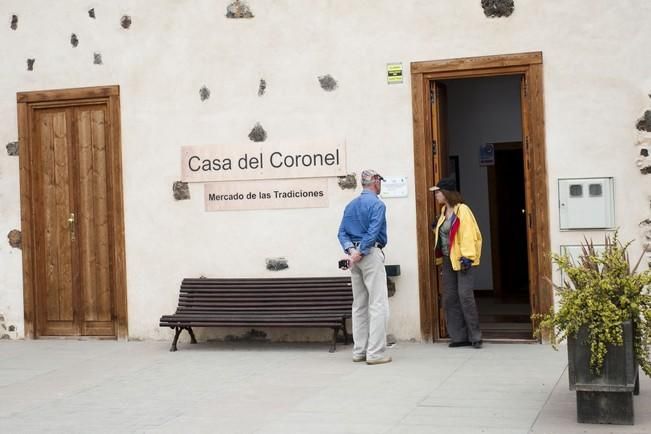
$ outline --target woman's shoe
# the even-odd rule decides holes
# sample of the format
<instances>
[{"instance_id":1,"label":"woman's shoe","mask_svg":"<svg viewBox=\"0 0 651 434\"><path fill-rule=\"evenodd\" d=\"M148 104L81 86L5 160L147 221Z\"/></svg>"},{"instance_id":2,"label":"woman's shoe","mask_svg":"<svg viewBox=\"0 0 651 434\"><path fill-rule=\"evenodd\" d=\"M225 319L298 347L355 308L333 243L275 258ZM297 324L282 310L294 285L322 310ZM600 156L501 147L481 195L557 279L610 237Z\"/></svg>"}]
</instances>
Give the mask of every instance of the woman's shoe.
<instances>
[{"instance_id":1,"label":"woman's shoe","mask_svg":"<svg viewBox=\"0 0 651 434\"><path fill-rule=\"evenodd\" d=\"M459 347L470 346L472 345L471 342L467 341L461 341L457 342L450 342L448 345L448 347L452 348Z\"/></svg>"},{"instance_id":2,"label":"woman's shoe","mask_svg":"<svg viewBox=\"0 0 651 434\"><path fill-rule=\"evenodd\" d=\"M477 341L472 342L472 347L476 349L481 349L483 344L483 341L481 340Z\"/></svg>"}]
</instances>

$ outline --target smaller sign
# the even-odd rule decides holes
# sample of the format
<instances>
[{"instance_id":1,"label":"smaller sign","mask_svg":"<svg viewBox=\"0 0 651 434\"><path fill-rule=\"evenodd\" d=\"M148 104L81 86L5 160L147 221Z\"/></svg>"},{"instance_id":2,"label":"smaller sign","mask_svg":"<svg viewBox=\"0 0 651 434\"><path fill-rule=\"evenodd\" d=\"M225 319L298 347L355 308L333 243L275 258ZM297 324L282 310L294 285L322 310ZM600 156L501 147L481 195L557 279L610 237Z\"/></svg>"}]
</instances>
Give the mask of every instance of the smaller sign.
<instances>
[{"instance_id":1,"label":"smaller sign","mask_svg":"<svg viewBox=\"0 0 651 434\"><path fill-rule=\"evenodd\" d=\"M403 177L398 176L396 177L385 177L385 181L382 184L382 189L379 197L386 198L394 198L407 197L408 195L407 177L401 176Z\"/></svg>"},{"instance_id":2,"label":"smaller sign","mask_svg":"<svg viewBox=\"0 0 651 434\"><path fill-rule=\"evenodd\" d=\"M495 164L495 159L494 144L490 143L487 143L480 145L480 166L491 166Z\"/></svg>"},{"instance_id":3,"label":"smaller sign","mask_svg":"<svg viewBox=\"0 0 651 434\"><path fill-rule=\"evenodd\" d=\"M387 84L399 84L403 82L403 72L402 63L387 63Z\"/></svg>"},{"instance_id":4,"label":"smaller sign","mask_svg":"<svg viewBox=\"0 0 651 434\"><path fill-rule=\"evenodd\" d=\"M302 179L285 179L250 181L206 183L204 189L205 207L206 211L246 210L262 209L308 208L321 207L328 207L329 203L328 196L328 178Z\"/></svg>"}]
</instances>

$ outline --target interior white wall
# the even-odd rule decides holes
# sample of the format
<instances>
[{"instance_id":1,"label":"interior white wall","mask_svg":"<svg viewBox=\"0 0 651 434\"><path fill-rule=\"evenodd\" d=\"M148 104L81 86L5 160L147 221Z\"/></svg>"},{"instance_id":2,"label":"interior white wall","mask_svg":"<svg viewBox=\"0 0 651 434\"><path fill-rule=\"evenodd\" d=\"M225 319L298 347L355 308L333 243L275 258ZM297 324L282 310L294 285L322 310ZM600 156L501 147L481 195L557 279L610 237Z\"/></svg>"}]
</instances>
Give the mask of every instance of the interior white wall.
<instances>
[{"instance_id":1,"label":"interior white wall","mask_svg":"<svg viewBox=\"0 0 651 434\"><path fill-rule=\"evenodd\" d=\"M522 141L522 122L520 98L520 76L504 76L483 78L448 80L443 81L447 88L448 104L448 129L449 155L459 155L460 189L465 201L472 208L482 233L483 243L481 264L477 269L475 285L477 289L493 289L489 198L488 193L487 168L479 164L479 148L481 144Z\"/></svg>"}]
</instances>

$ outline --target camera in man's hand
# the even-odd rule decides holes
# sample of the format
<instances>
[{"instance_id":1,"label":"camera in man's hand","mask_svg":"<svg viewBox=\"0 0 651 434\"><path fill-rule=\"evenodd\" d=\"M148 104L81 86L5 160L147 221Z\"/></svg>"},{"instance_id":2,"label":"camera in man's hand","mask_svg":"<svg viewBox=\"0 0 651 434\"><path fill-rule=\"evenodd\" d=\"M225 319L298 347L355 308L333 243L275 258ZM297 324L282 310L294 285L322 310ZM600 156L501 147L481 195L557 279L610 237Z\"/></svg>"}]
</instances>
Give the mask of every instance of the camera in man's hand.
<instances>
[{"instance_id":1,"label":"camera in man's hand","mask_svg":"<svg viewBox=\"0 0 651 434\"><path fill-rule=\"evenodd\" d=\"M348 259L342 259L338 261L338 268L342 270L348 270L350 267L350 260Z\"/></svg>"}]
</instances>

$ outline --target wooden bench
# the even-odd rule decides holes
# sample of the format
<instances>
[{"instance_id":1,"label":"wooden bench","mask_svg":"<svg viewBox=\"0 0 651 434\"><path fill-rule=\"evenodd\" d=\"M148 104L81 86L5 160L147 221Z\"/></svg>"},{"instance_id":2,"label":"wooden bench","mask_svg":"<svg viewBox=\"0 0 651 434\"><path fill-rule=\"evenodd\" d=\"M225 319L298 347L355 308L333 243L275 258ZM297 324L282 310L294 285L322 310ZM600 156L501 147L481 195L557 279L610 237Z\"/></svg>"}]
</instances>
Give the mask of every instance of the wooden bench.
<instances>
[{"instance_id":1,"label":"wooden bench","mask_svg":"<svg viewBox=\"0 0 651 434\"><path fill-rule=\"evenodd\" d=\"M351 317L352 299L352 286L350 277L327 277L325 278L262 278L258 279L192 278L183 279L180 290L178 307L175 314L161 316L160 326L175 329L175 334L170 351L176 351L178 339L182 330L187 330L193 344L197 343L192 327L296 327L333 328L330 352L334 352L339 331L343 331L345 344L349 343L345 320Z\"/></svg>"}]
</instances>

